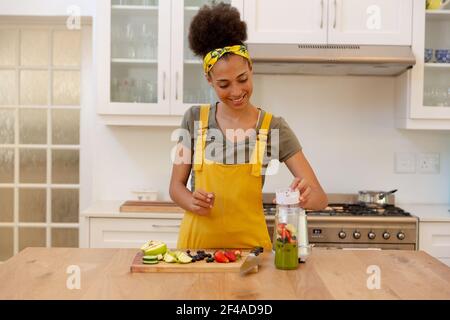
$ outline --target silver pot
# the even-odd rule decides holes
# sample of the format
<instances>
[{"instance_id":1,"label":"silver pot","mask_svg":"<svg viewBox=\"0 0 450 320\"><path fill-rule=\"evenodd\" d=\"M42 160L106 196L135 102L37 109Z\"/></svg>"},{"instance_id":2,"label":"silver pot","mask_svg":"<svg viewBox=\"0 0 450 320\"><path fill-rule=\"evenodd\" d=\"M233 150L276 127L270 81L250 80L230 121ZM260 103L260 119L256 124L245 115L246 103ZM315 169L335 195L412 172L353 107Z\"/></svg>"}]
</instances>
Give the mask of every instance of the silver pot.
<instances>
[{"instance_id":1,"label":"silver pot","mask_svg":"<svg viewBox=\"0 0 450 320\"><path fill-rule=\"evenodd\" d=\"M361 191L358 192L358 202L365 205L369 207L382 207L388 204L387 200L387 196L396 192L398 190L396 189L387 192L385 191L369 191L365 190Z\"/></svg>"}]
</instances>

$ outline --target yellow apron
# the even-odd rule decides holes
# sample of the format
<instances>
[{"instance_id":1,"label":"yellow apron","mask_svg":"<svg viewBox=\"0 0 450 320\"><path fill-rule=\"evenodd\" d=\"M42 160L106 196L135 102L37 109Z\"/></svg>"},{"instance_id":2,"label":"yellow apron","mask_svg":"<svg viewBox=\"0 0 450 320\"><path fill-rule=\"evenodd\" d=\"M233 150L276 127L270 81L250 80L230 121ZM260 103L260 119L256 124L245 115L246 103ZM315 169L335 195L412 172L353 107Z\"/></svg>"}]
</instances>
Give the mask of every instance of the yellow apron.
<instances>
[{"instance_id":1,"label":"yellow apron","mask_svg":"<svg viewBox=\"0 0 450 320\"><path fill-rule=\"evenodd\" d=\"M266 146L270 122L272 118L272 114L266 113L259 131L255 147L249 163L239 164L223 164L214 162L205 158L205 149L209 110L210 105L202 105L200 112L200 127L195 148L193 169L195 173L195 187L215 194L214 206L208 216L201 216L186 210L180 229L177 247L181 249L192 248L252 248L260 245L268 250L272 247L265 220L262 203L262 181L261 172L264 153Z\"/></svg>"}]
</instances>

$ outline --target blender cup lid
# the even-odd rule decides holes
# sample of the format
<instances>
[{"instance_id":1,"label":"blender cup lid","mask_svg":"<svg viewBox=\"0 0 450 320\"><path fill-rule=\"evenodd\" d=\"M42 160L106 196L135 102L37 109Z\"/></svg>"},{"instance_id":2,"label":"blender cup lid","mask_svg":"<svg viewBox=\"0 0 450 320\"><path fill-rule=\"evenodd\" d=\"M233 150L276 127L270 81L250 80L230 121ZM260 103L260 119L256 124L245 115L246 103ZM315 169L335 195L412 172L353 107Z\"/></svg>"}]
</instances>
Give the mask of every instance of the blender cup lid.
<instances>
[{"instance_id":1,"label":"blender cup lid","mask_svg":"<svg viewBox=\"0 0 450 320\"><path fill-rule=\"evenodd\" d=\"M297 190L292 190L289 188L285 188L287 189L280 189L276 190L276 203L280 205L291 205L298 204L299 202L300 192Z\"/></svg>"}]
</instances>

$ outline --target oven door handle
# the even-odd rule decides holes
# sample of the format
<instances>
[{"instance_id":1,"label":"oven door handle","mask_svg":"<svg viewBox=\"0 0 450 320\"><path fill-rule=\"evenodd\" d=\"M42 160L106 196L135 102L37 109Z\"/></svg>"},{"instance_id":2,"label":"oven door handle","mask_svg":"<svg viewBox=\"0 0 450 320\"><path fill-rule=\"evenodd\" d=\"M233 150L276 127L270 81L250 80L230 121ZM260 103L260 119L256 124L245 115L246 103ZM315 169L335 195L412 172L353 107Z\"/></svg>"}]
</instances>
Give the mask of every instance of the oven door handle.
<instances>
[{"instance_id":1,"label":"oven door handle","mask_svg":"<svg viewBox=\"0 0 450 320\"><path fill-rule=\"evenodd\" d=\"M383 249L381 248L373 247L369 248L365 248L351 247L345 247L347 248L342 248L342 250L350 250L348 251L352 250L354 251L358 250L363 251L373 250L377 250L378 251Z\"/></svg>"}]
</instances>

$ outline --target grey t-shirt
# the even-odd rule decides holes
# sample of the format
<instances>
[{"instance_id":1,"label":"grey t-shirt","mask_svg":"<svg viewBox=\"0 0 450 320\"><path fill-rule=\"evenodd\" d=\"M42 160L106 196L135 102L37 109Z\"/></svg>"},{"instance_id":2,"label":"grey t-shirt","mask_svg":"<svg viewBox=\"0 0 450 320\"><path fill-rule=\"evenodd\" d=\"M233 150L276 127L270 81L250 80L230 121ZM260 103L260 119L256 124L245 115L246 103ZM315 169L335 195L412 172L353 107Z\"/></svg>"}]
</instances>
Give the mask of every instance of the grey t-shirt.
<instances>
[{"instance_id":1,"label":"grey t-shirt","mask_svg":"<svg viewBox=\"0 0 450 320\"><path fill-rule=\"evenodd\" d=\"M205 151L205 157L209 160L226 164L232 164L249 163L252 152L255 144L257 132L260 128L266 112L261 109L259 119L255 130L250 130L246 132L245 139L237 142L231 141L224 136L217 123L216 119L217 103L211 105L209 113ZM264 154L262 175L264 184L265 171L270 161L275 159L281 162L285 161L302 149L302 148L295 134L282 117L273 116L271 121L265 154ZM197 136L198 123L200 116L200 106L193 106L185 112L180 128L185 129L185 134L181 134L179 141L186 147L192 150L192 162ZM191 171L191 190L195 190L195 176L194 171Z\"/></svg>"}]
</instances>

